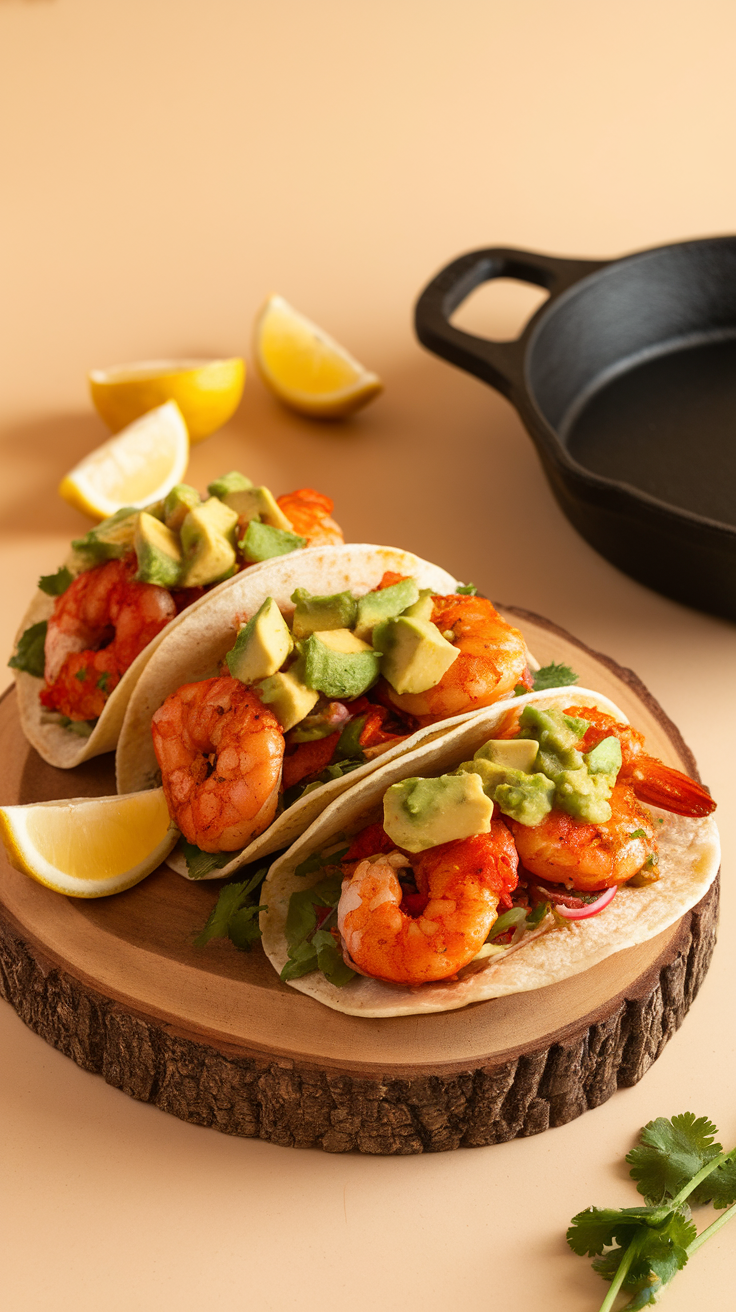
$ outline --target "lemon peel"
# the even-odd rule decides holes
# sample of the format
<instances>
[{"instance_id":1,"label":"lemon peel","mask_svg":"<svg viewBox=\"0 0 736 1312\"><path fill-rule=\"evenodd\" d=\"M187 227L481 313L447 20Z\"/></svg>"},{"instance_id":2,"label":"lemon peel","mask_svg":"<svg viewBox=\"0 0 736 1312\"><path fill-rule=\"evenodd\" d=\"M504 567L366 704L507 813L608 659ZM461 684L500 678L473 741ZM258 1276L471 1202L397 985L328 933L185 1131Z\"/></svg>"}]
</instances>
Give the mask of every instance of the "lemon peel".
<instances>
[{"instance_id":1,"label":"lemon peel","mask_svg":"<svg viewBox=\"0 0 736 1312\"><path fill-rule=\"evenodd\" d=\"M382 390L382 384L377 375L365 369L350 353L319 327L295 309L280 295L272 295L257 315L254 332L254 350L257 367L266 385L285 404L300 413L315 417L330 418L345 417L368 403Z\"/></svg>"},{"instance_id":2,"label":"lemon peel","mask_svg":"<svg viewBox=\"0 0 736 1312\"><path fill-rule=\"evenodd\" d=\"M58 491L62 498L79 510L95 518L104 519L124 506L141 509L166 496L173 486L182 481L188 463L189 443L187 428L175 402L168 402L140 418L114 437L109 439L83 458L61 481Z\"/></svg>"},{"instance_id":3,"label":"lemon peel","mask_svg":"<svg viewBox=\"0 0 736 1312\"><path fill-rule=\"evenodd\" d=\"M131 887L149 875L169 854L178 838L178 831L172 826L162 788L120 796L72 799L0 808L0 834L11 866L47 887L69 896L87 898L107 896Z\"/></svg>"},{"instance_id":4,"label":"lemon peel","mask_svg":"<svg viewBox=\"0 0 736 1312\"><path fill-rule=\"evenodd\" d=\"M93 404L112 432L116 433L144 414L168 401L176 401L188 427L191 443L197 443L225 424L237 408L242 395L245 379L245 363L241 357L211 360L197 359L148 361L93 370L88 375Z\"/></svg>"}]
</instances>

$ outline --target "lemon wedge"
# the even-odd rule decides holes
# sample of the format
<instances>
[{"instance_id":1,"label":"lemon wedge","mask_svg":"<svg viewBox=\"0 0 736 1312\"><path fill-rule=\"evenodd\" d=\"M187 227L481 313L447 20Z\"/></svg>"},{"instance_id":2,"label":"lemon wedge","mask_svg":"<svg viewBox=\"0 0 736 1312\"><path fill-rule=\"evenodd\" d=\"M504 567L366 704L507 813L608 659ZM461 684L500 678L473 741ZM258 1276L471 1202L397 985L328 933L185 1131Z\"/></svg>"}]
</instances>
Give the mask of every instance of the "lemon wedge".
<instances>
[{"instance_id":1,"label":"lemon wedge","mask_svg":"<svg viewBox=\"0 0 736 1312\"><path fill-rule=\"evenodd\" d=\"M92 398L96 409L114 434L141 416L171 399L177 403L187 425L191 442L196 443L208 436L225 423L235 411L241 399L245 378L245 365L241 357L217 360L163 360L123 365L89 372L89 380Z\"/></svg>"},{"instance_id":2,"label":"lemon wedge","mask_svg":"<svg viewBox=\"0 0 736 1312\"><path fill-rule=\"evenodd\" d=\"M324 331L297 311L280 296L274 295L265 303L256 320L254 336L254 349L257 366L266 385L286 404L297 411L314 417L337 418L349 415L369 402L382 390L382 384L377 375L368 371Z\"/></svg>"},{"instance_id":3,"label":"lemon wedge","mask_svg":"<svg viewBox=\"0 0 736 1312\"><path fill-rule=\"evenodd\" d=\"M106 896L129 888L150 874L170 853L178 837L178 831L172 827L162 788L120 796L74 799L0 808L0 833L12 866L47 887L70 896L89 898Z\"/></svg>"},{"instance_id":4,"label":"lemon wedge","mask_svg":"<svg viewBox=\"0 0 736 1312\"><path fill-rule=\"evenodd\" d=\"M58 490L63 499L90 516L104 519L124 506L142 508L164 497L174 485L182 481L188 464L189 442L185 423L175 402L169 402L145 415L113 438L109 439L85 457L63 478Z\"/></svg>"}]
</instances>

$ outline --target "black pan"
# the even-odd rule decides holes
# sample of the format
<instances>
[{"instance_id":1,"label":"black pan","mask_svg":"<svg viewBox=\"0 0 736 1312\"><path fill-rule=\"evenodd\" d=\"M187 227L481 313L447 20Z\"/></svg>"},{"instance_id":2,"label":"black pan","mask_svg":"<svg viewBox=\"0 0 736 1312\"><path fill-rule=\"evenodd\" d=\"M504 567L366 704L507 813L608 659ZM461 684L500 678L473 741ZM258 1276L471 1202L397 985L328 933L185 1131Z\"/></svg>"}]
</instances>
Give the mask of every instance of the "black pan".
<instances>
[{"instance_id":1,"label":"black pan","mask_svg":"<svg viewBox=\"0 0 736 1312\"><path fill-rule=\"evenodd\" d=\"M416 328L420 341L432 351L494 386L512 401L534 441L553 492L569 520L595 549L625 572L672 598L736 621L736 236L670 245L609 261L563 259L510 248L473 251L445 267L424 290L416 306ZM501 276L548 288L550 296L515 341L489 341L452 327L449 317L478 284Z\"/></svg>"}]
</instances>

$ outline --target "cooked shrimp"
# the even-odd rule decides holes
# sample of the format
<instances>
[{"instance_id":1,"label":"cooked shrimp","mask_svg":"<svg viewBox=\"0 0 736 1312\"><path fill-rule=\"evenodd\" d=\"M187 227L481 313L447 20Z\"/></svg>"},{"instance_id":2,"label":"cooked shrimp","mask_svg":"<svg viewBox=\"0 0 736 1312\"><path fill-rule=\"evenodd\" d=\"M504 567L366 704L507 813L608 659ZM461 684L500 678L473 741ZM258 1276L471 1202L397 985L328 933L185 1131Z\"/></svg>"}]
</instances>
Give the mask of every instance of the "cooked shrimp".
<instances>
[{"instance_id":1,"label":"cooked shrimp","mask_svg":"<svg viewBox=\"0 0 736 1312\"><path fill-rule=\"evenodd\" d=\"M183 686L167 698L152 718L153 745L162 775L162 784L171 817L187 840L208 853L241 849L269 825L276 814L284 748L283 732L273 713L262 703L256 693L231 676L220 676Z\"/></svg>"},{"instance_id":2,"label":"cooked shrimp","mask_svg":"<svg viewBox=\"0 0 736 1312\"><path fill-rule=\"evenodd\" d=\"M137 560L132 556L124 560L112 560L78 575L63 594L57 598L48 625L45 646L45 688L41 694L41 704L75 720L94 720L100 715L111 692L137 656L177 613L176 604L168 590L156 585L134 581Z\"/></svg>"},{"instance_id":3,"label":"cooked shrimp","mask_svg":"<svg viewBox=\"0 0 736 1312\"><path fill-rule=\"evenodd\" d=\"M578 821L565 812L553 809L538 826L526 826L507 818L522 865L534 876L583 891L601 889L626 882L639 873L656 854L657 848L651 816L635 797L633 788L627 783L616 783L609 798L612 814L610 821L596 824Z\"/></svg>"},{"instance_id":4,"label":"cooked shrimp","mask_svg":"<svg viewBox=\"0 0 736 1312\"><path fill-rule=\"evenodd\" d=\"M511 835L502 821L492 821L491 833L446 843L409 858L397 851L362 859L344 881L337 911L338 928L348 955L361 973L391 982L415 985L452 976L475 956L496 919L498 903L515 886L518 860ZM401 909L403 891L396 871L410 867L425 906L415 917Z\"/></svg>"},{"instance_id":5,"label":"cooked shrimp","mask_svg":"<svg viewBox=\"0 0 736 1312\"><path fill-rule=\"evenodd\" d=\"M629 724L620 724L611 716L590 706L569 706L565 713L588 721L590 725L580 745L581 752L589 752L605 738L616 737L621 745L622 763L618 778L629 781L640 802L648 802L650 806L659 806L664 811L673 811L678 815L700 816L709 815L716 809L716 804L708 791L694 779L653 756L648 756L644 750L644 735Z\"/></svg>"},{"instance_id":6,"label":"cooked shrimp","mask_svg":"<svg viewBox=\"0 0 736 1312\"><path fill-rule=\"evenodd\" d=\"M345 541L340 526L330 517L335 504L330 497L311 488L302 488L278 497L276 502L292 524L295 533L308 538L308 546L323 545L341 545Z\"/></svg>"},{"instance_id":7,"label":"cooked shrimp","mask_svg":"<svg viewBox=\"0 0 736 1312\"><path fill-rule=\"evenodd\" d=\"M434 607L432 621L446 638L461 652L438 684L422 693L400 695L389 688L387 697L394 706L418 719L421 726L468 711L482 708L512 693L517 684L522 683L531 689L531 678L528 670L526 648L521 633L503 620L489 600L478 596L433 596Z\"/></svg>"}]
</instances>

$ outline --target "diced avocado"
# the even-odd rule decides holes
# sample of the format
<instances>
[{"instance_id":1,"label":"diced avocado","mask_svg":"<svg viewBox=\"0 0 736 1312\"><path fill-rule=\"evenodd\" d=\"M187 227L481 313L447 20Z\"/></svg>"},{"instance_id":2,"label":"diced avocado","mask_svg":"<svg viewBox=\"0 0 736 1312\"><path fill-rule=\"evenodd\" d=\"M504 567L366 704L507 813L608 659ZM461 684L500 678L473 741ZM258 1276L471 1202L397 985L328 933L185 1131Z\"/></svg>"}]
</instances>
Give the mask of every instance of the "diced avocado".
<instances>
[{"instance_id":1,"label":"diced avocado","mask_svg":"<svg viewBox=\"0 0 736 1312\"><path fill-rule=\"evenodd\" d=\"M583 766L576 770L566 770L559 773L555 779L555 807L586 823L604 823L611 819L611 808L608 801L612 790L611 777L602 774L590 775Z\"/></svg>"},{"instance_id":2,"label":"diced avocado","mask_svg":"<svg viewBox=\"0 0 736 1312\"><path fill-rule=\"evenodd\" d=\"M474 774L480 779L483 789L504 814L524 825L533 826L539 825L554 806L555 784L542 773L529 774L517 769L499 764L480 756L470 762L465 762L459 767L460 771Z\"/></svg>"},{"instance_id":3,"label":"diced avocado","mask_svg":"<svg viewBox=\"0 0 736 1312\"><path fill-rule=\"evenodd\" d=\"M261 700L271 708L285 733L308 715L320 697L317 691L306 686L295 672L301 662L297 662L290 670L278 672L261 681L256 687Z\"/></svg>"},{"instance_id":4,"label":"diced avocado","mask_svg":"<svg viewBox=\"0 0 736 1312\"><path fill-rule=\"evenodd\" d=\"M142 511L138 517L135 538L135 548L138 564L135 580L170 587L176 586L181 575L182 567L182 555L178 536L157 519Z\"/></svg>"},{"instance_id":5,"label":"diced avocado","mask_svg":"<svg viewBox=\"0 0 736 1312\"><path fill-rule=\"evenodd\" d=\"M139 511L131 507L124 507L113 515L96 526L82 537L72 541L72 549L81 558L80 563L86 570L108 560L123 557L133 550L136 526Z\"/></svg>"},{"instance_id":6,"label":"diced avocado","mask_svg":"<svg viewBox=\"0 0 736 1312\"><path fill-rule=\"evenodd\" d=\"M526 773L531 773L538 754L538 745L535 740L516 738L508 739L490 740L475 753L475 759L484 759L496 764Z\"/></svg>"},{"instance_id":7,"label":"diced avocado","mask_svg":"<svg viewBox=\"0 0 736 1312\"><path fill-rule=\"evenodd\" d=\"M335 628L337 629L318 630L313 635L331 650L339 653L348 654L367 652L373 651L369 643L365 642L347 628Z\"/></svg>"},{"instance_id":8,"label":"diced avocado","mask_svg":"<svg viewBox=\"0 0 736 1312\"><path fill-rule=\"evenodd\" d=\"M164 521L168 529L178 533L181 529L184 520L188 512L201 504L201 499L196 489L186 484L177 484L170 491L164 501Z\"/></svg>"},{"instance_id":9,"label":"diced avocado","mask_svg":"<svg viewBox=\"0 0 736 1312\"><path fill-rule=\"evenodd\" d=\"M145 507L145 512L154 518L163 522L165 517L165 499L161 499Z\"/></svg>"},{"instance_id":10,"label":"diced avocado","mask_svg":"<svg viewBox=\"0 0 736 1312\"><path fill-rule=\"evenodd\" d=\"M308 637L313 632L344 628L349 629L354 626L358 603L349 591L327 595L312 595L305 589L298 587L290 597L295 604L295 610L292 622L292 630L295 637L299 639Z\"/></svg>"},{"instance_id":11,"label":"diced avocado","mask_svg":"<svg viewBox=\"0 0 736 1312\"><path fill-rule=\"evenodd\" d=\"M275 528L288 532L294 531L291 522L281 509L267 487L251 487L230 492L223 497L224 503L234 509L240 518L247 521L256 519Z\"/></svg>"},{"instance_id":12,"label":"diced avocado","mask_svg":"<svg viewBox=\"0 0 736 1312\"><path fill-rule=\"evenodd\" d=\"M237 514L216 497L210 497L206 502L188 512L181 526L181 542L184 560L184 568L180 585L186 587L203 586L226 578L235 570L236 555L232 540L237 521Z\"/></svg>"},{"instance_id":13,"label":"diced avocado","mask_svg":"<svg viewBox=\"0 0 736 1312\"><path fill-rule=\"evenodd\" d=\"M304 661L304 681L307 686L332 698L354 698L363 694L378 678L380 656L364 644L358 649L346 650L339 645L346 633L353 643L361 642L346 630L332 630L317 634L313 634L299 645Z\"/></svg>"},{"instance_id":14,"label":"diced avocado","mask_svg":"<svg viewBox=\"0 0 736 1312\"><path fill-rule=\"evenodd\" d=\"M247 685L275 674L281 667L293 648L293 641L288 627L275 601L269 596L257 611L239 632L235 645L225 658L231 674Z\"/></svg>"},{"instance_id":15,"label":"diced avocado","mask_svg":"<svg viewBox=\"0 0 736 1312\"><path fill-rule=\"evenodd\" d=\"M621 768L622 762L621 745L619 739L612 735L602 740L588 753L583 757L589 774L604 774L617 776Z\"/></svg>"},{"instance_id":16,"label":"diced avocado","mask_svg":"<svg viewBox=\"0 0 736 1312\"><path fill-rule=\"evenodd\" d=\"M377 625L373 632L373 646L382 653L381 672L397 693L420 693L436 685L460 654L459 650L445 639L431 622L400 616Z\"/></svg>"},{"instance_id":17,"label":"diced avocado","mask_svg":"<svg viewBox=\"0 0 736 1312\"><path fill-rule=\"evenodd\" d=\"M292 552L305 546L307 542L306 538L255 520L250 520L245 534L238 544L248 563L254 563Z\"/></svg>"},{"instance_id":18,"label":"diced avocado","mask_svg":"<svg viewBox=\"0 0 736 1312\"><path fill-rule=\"evenodd\" d=\"M253 487L252 481L238 471L231 471L209 484L207 490L210 495L223 499L232 493L248 489Z\"/></svg>"},{"instance_id":19,"label":"diced avocado","mask_svg":"<svg viewBox=\"0 0 736 1312\"><path fill-rule=\"evenodd\" d=\"M389 787L384 796L384 829L396 845L410 852L419 852L444 843L490 832L493 804L484 791L478 774L442 775L436 779L409 778Z\"/></svg>"},{"instance_id":20,"label":"diced avocado","mask_svg":"<svg viewBox=\"0 0 736 1312\"><path fill-rule=\"evenodd\" d=\"M414 578L408 578L386 588L368 593L359 599L357 605L357 617L354 627L358 637L369 638L375 626L379 623L399 616L419 600L419 590Z\"/></svg>"},{"instance_id":21,"label":"diced avocado","mask_svg":"<svg viewBox=\"0 0 736 1312\"><path fill-rule=\"evenodd\" d=\"M577 769L583 767L583 756L575 747L589 726L587 721L566 716L557 708L543 709L530 703L524 707L520 717L520 736L531 738L539 743L539 767L552 778L559 769Z\"/></svg>"},{"instance_id":22,"label":"diced avocado","mask_svg":"<svg viewBox=\"0 0 736 1312\"><path fill-rule=\"evenodd\" d=\"M428 622L431 621L434 609L433 590L429 588L420 590L418 600L408 607L403 613L404 617L418 619Z\"/></svg>"}]
</instances>

